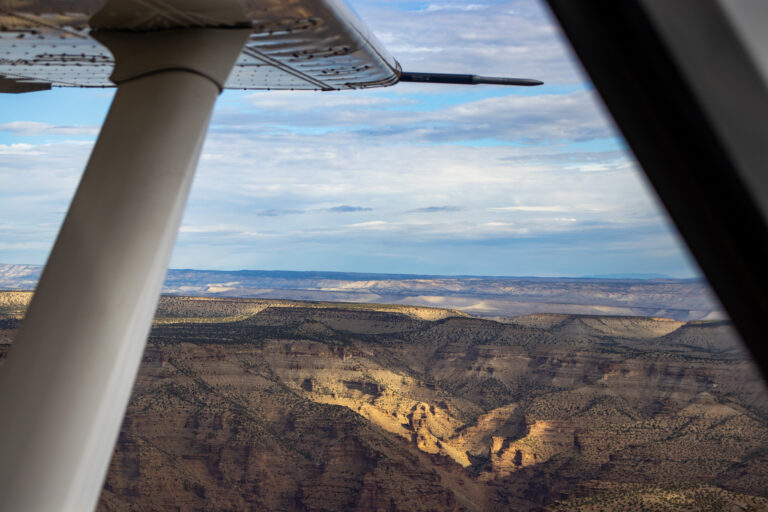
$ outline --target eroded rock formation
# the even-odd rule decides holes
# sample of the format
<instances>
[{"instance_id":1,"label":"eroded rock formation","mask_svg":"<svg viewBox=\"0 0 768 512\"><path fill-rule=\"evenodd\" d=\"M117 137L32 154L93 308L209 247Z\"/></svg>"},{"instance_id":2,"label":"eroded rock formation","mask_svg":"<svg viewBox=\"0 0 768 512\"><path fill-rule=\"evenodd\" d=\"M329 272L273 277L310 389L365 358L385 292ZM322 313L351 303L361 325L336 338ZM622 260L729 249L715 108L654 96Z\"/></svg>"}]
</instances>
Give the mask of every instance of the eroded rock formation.
<instances>
[{"instance_id":1,"label":"eroded rock formation","mask_svg":"<svg viewBox=\"0 0 768 512\"><path fill-rule=\"evenodd\" d=\"M664 319L537 315L500 322L478 319L444 310L342 304L168 297L162 301L99 505L100 510L541 510L635 510L646 505L673 511L687 503L699 510L706 501L748 510L768 510L768 397L761 381L726 322L676 322ZM17 294L0 301L0 356L6 353L23 310L24 298Z\"/></svg>"}]
</instances>

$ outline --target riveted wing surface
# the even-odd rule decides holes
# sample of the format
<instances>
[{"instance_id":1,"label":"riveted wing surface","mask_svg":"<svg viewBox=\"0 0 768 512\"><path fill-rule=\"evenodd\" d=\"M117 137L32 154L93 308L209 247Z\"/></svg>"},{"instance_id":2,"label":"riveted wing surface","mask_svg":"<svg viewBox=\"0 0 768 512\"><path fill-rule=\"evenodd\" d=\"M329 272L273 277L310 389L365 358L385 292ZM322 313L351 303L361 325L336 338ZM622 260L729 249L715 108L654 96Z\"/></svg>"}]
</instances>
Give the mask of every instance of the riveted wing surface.
<instances>
[{"instance_id":1,"label":"riveted wing surface","mask_svg":"<svg viewBox=\"0 0 768 512\"><path fill-rule=\"evenodd\" d=\"M333 90L388 86L397 82L400 72L398 64L345 4L337 0L226 0L212 1L190 0L67 0L54 2L49 0L0 0L0 74L10 84L36 84L25 86L32 91L46 86L108 87L113 85L109 78L114 66L113 54L91 36L91 31L108 30L149 31L196 27L237 28L252 27L252 33L226 83L227 88L254 89L300 89Z\"/></svg>"}]
</instances>

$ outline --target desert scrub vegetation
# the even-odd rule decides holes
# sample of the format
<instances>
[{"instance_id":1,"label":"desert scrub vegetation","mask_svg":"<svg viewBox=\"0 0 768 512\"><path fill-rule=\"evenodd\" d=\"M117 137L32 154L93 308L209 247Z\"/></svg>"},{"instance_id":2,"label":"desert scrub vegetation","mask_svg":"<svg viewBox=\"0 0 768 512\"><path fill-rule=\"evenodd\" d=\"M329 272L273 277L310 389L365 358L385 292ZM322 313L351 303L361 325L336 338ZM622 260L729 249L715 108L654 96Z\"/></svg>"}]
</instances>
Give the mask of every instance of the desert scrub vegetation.
<instances>
[{"instance_id":1,"label":"desert scrub vegetation","mask_svg":"<svg viewBox=\"0 0 768 512\"><path fill-rule=\"evenodd\" d=\"M714 486L689 483L683 483L664 485L636 485L619 484L612 488L606 482L590 496L559 501L546 509L552 512L624 512L636 511L651 512L729 512L734 510L755 512L768 510L768 499L730 491Z\"/></svg>"}]
</instances>

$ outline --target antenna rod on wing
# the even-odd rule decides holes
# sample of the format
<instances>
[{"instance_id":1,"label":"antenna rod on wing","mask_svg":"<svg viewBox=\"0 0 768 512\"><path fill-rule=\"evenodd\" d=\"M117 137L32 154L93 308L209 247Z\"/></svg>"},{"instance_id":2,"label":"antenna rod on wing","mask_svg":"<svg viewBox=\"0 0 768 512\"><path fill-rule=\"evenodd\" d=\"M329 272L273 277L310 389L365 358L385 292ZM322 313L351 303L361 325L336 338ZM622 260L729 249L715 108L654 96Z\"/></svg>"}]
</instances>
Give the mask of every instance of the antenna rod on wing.
<instances>
[{"instance_id":1,"label":"antenna rod on wing","mask_svg":"<svg viewBox=\"0 0 768 512\"><path fill-rule=\"evenodd\" d=\"M486 84L520 86L534 86L543 85L542 81L533 79L517 78L489 77L467 74L428 73L406 72L402 72L399 78L400 82L438 83L449 84L462 84L467 85Z\"/></svg>"}]
</instances>

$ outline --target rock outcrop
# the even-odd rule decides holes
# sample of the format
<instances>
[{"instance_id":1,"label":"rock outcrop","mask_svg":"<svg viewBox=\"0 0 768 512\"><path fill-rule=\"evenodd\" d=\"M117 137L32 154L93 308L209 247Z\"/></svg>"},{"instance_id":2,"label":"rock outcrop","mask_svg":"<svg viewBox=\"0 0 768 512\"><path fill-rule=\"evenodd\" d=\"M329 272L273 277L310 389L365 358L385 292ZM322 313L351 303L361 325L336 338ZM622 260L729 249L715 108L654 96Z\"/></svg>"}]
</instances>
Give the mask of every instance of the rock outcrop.
<instances>
[{"instance_id":1,"label":"rock outcrop","mask_svg":"<svg viewBox=\"0 0 768 512\"><path fill-rule=\"evenodd\" d=\"M468 510L632 510L651 505L659 510L675 510L679 503L697 504L708 495L725 506L744 504L743 510L768 510L768 397L758 375L726 322L681 323L665 319L581 317L572 315L538 315L496 322L435 309L280 301L164 297L159 310L102 495L100 510ZM23 295L0 295L0 358L6 354L25 304Z\"/></svg>"}]
</instances>

